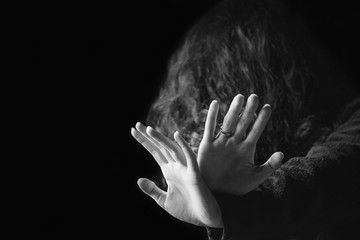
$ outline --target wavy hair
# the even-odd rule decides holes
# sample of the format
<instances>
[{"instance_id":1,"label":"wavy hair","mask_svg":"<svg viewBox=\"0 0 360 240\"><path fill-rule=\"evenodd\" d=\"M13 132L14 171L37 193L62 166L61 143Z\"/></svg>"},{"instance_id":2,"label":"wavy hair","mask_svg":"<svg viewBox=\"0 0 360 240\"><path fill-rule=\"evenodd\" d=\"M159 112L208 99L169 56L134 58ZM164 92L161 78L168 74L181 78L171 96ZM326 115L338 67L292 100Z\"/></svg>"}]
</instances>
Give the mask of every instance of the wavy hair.
<instances>
[{"instance_id":1,"label":"wavy hair","mask_svg":"<svg viewBox=\"0 0 360 240\"><path fill-rule=\"evenodd\" d=\"M170 60L167 75L164 83L157 98L149 110L147 124L151 125L168 137L172 138L173 133L178 130L196 151L201 140L208 107L212 100L216 99L220 104L220 110L218 116L218 123L222 121L234 96L239 93L243 94L246 99L250 94L255 93L259 96L259 108L268 102L272 107L272 116L257 145L256 162L261 163L267 159L274 151L281 150L289 157L305 153L322 130L314 125L316 117L307 107L315 95L313 89L317 88L319 73L313 70L317 65L317 50L311 42L306 29L297 19L293 18L288 10L277 1L259 0L228 0L220 3L198 20L186 35L181 44Z\"/></svg>"}]
</instances>

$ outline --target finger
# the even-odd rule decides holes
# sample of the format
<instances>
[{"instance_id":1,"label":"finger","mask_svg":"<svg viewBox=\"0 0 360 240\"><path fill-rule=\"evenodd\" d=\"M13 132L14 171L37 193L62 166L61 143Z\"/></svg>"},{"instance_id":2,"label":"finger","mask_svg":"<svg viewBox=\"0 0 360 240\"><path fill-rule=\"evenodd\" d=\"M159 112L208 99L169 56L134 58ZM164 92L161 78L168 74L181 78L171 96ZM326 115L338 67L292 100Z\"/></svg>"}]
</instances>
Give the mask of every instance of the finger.
<instances>
[{"instance_id":1,"label":"finger","mask_svg":"<svg viewBox=\"0 0 360 240\"><path fill-rule=\"evenodd\" d=\"M264 181L267 177L268 177L275 171L279 168L280 168L282 164L282 160L284 157L283 153L281 152L276 152L263 164L260 166L259 167L261 171L261 175Z\"/></svg>"},{"instance_id":2,"label":"finger","mask_svg":"<svg viewBox=\"0 0 360 240\"><path fill-rule=\"evenodd\" d=\"M135 126L137 130L156 147L159 151L163 153L163 146L160 144L155 140L148 134L147 129L150 127L147 127L139 122ZM167 156L163 154L163 155L166 159Z\"/></svg>"},{"instance_id":3,"label":"finger","mask_svg":"<svg viewBox=\"0 0 360 240\"><path fill-rule=\"evenodd\" d=\"M182 152L177 144L171 140L154 129L150 127L148 127L146 131L149 136L151 137L167 151L166 155L167 154L170 154L172 157L172 159L177 160L186 165L186 162Z\"/></svg>"},{"instance_id":4,"label":"finger","mask_svg":"<svg viewBox=\"0 0 360 240\"><path fill-rule=\"evenodd\" d=\"M215 100L210 104L209 109L207 114L207 118L205 124L204 135L203 140L207 142L210 142L214 140L215 134L216 125L218 112L219 110L219 105L217 101Z\"/></svg>"},{"instance_id":5,"label":"finger","mask_svg":"<svg viewBox=\"0 0 360 240\"><path fill-rule=\"evenodd\" d=\"M256 94L251 94L248 99L246 105L246 106L236 127L236 129L234 135L234 139L238 141L242 141L244 136L246 133L247 129L253 120L258 104L258 98Z\"/></svg>"},{"instance_id":6,"label":"finger","mask_svg":"<svg viewBox=\"0 0 360 240\"><path fill-rule=\"evenodd\" d=\"M239 94L234 97L234 98L225 117L223 122L222 131L226 132L231 133L235 132L236 126L238 122L239 115L241 111L244 100L244 96L240 94ZM222 134L221 134L219 138L222 139L226 139L226 141L229 137L228 135Z\"/></svg>"},{"instance_id":7,"label":"finger","mask_svg":"<svg viewBox=\"0 0 360 240\"><path fill-rule=\"evenodd\" d=\"M163 156L166 160L166 162L173 161L174 161L170 154L165 150L161 144L160 144L150 136L149 135L147 132L147 127L142 124L138 122L136 125L137 130L146 138L155 146L156 146L159 151Z\"/></svg>"},{"instance_id":8,"label":"finger","mask_svg":"<svg viewBox=\"0 0 360 240\"><path fill-rule=\"evenodd\" d=\"M141 123L139 122L137 122L135 126L138 131L154 145L158 147L158 148L160 147L158 143L156 141L155 142L153 138L148 135L147 131L147 127Z\"/></svg>"},{"instance_id":9,"label":"finger","mask_svg":"<svg viewBox=\"0 0 360 240\"><path fill-rule=\"evenodd\" d=\"M131 132L132 136L150 153L151 153L158 165L161 166L167 162L166 158L162 155L161 151L147 138L137 130L133 128L132 127Z\"/></svg>"},{"instance_id":10,"label":"finger","mask_svg":"<svg viewBox=\"0 0 360 240\"><path fill-rule=\"evenodd\" d=\"M141 190L146 194L154 199L157 203L157 204L163 208L164 208L164 205L166 197L166 192L157 187L156 184L148 179L144 178L140 178L137 182L138 185Z\"/></svg>"},{"instance_id":11,"label":"finger","mask_svg":"<svg viewBox=\"0 0 360 240\"><path fill-rule=\"evenodd\" d=\"M269 104L265 104L261 110L258 117L255 122L249 134L246 139L246 141L251 143L256 144L260 137L263 131L264 130L269 119L271 114L271 107Z\"/></svg>"},{"instance_id":12,"label":"finger","mask_svg":"<svg viewBox=\"0 0 360 240\"><path fill-rule=\"evenodd\" d=\"M183 151L186 159L187 161L187 165L188 169L196 171L198 171L198 167L197 163L196 156L189 145L183 138L177 130L174 134L174 138L175 140L179 145Z\"/></svg>"},{"instance_id":13,"label":"finger","mask_svg":"<svg viewBox=\"0 0 360 240\"><path fill-rule=\"evenodd\" d=\"M164 156L168 161L168 162L171 161L175 162L175 160L171 154L170 153L170 152L165 149L163 145L151 136L151 134L155 134L152 132L157 131L152 128L153 127L148 126L146 129L146 132L150 138L151 138L154 143L159 149Z\"/></svg>"}]
</instances>

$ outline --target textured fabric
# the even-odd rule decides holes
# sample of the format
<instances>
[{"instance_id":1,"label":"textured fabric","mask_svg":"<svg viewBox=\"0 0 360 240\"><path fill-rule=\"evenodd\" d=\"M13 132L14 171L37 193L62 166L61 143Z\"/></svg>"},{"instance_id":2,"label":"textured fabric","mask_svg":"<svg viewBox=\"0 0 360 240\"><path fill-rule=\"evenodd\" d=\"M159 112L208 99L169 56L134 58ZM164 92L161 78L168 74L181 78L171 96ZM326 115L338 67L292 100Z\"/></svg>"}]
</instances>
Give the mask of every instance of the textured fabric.
<instances>
[{"instance_id":1,"label":"textured fabric","mask_svg":"<svg viewBox=\"0 0 360 240\"><path fill-rule=\"evenodd\" d=\"M214 229L208 228L209 239L234 239L331 239L346 239L345 236L358 235L356 227L360 226L359 213L359 199L358 194L360 187L359 181L360 157L360 101L356 100L352 103L343 116L342 121L334 132L328 136L324 143L313 147L305 157L292 158L276 171L257 189L243 196L238 196L227 194L214 194L221 208L224 224L224 229Z\"/></svg>"}]
</instances>

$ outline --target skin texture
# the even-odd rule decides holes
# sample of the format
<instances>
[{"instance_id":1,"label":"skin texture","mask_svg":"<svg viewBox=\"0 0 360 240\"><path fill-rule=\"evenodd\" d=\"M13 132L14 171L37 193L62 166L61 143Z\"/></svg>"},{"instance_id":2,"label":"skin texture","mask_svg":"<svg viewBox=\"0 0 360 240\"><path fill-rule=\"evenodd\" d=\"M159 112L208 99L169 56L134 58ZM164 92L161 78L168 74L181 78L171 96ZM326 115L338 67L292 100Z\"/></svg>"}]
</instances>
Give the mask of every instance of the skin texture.
<instances>
[{"instance_id":1,"label":"skin texture","mask_svg":"<svg viewBox=\"0 0 360 240\"><path fill-rule=\"evenodd\" d=\"M199 226L222 227L222 221L220 209L215 199L203 181L196 160L196 156L186 142L177 131L174 135L175 143L152 128L136 123L136 129L132 128L131 132L134 138L145 148L151 153L161 169L167 183L168 187L166 192L157 187L151 180L144 178L138 179L138 185L143 192L153 198L160 207L179 220Z\"/></svg>"},{"instance_id":2,"label":"skin texture","mask_svg":"<svg viewBox=\"0 0 360 240\"><path fill-rule=\"evenodd\" d=\"M259 166L254 164L254 159L257 141L258 141L271 115L271 106L265 103L254 123L254 118L258 104L258 97L254 94L250 95L242 114L241 112L244 101L244 97L239 94L234 98L224 119L222 130L226 134L220 133L216 138L215 130L217 115L219 108L218 104L215 100L210 105L205 125L204 136L199 146L198 161L201 173L210 190L227 193L241 195L245 194L256 188L280 166L284 155L280 152L274 153L263 165Z\"/></svg>"},{"instance_id":3,"label":"skin texture","mask_svg":"<svg viewBox=\"0 0 360 240\"><path fill-rule=\"evenodd\" d=\"M210 190L230 193L239 195L244 194L254 189L260 184L274 171L281 165L282 153L274 153L267 162L260 166L254 165L254 155L257 142L271 114L271 109L268 104L263 107L254 123L252 124L257 105L258 99L256 95L251 95L248 100L243 113L239 117L245 97L239 94L233 100L224 121L222 133L215 135L216 118L218 111L218 104L215 100L210 105L205 126L204 136L200 144L198 156L192 151L189 145L177 131L174 135L175 143L152 128L138 123L131 130L132 135L153 157L160 167L168 186L167 191L163 191L150 180L145 178L140 178L137 183L143 192L153 198L160 207L179 220L199 226L216 227L223 227L220 208ZM247 129L252 125L253 126L246 137Z\"/></svg>"}]
</instances>

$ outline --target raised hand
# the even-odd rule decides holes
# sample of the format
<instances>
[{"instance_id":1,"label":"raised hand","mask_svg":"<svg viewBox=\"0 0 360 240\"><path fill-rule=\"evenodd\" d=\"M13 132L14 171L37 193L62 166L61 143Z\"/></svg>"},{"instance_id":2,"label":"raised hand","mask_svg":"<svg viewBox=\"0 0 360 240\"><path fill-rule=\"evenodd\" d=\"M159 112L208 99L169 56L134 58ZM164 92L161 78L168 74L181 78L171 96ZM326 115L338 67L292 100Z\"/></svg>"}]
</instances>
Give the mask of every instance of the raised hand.
<instances>
[{"instance_id":1,"label":"raised hand","mask_svg":"<svg viewBox=\"0 0 360 240\"><path fill-rule=\"evenodd\" d=\"M139 178L138 183L141 190L155 200L157 204L177 219L200 226L217 227L222 227L221 212L214 197L204 183L199 170L195 155L187 143L177 131L174 135L175 143L152 128L137 123L135 128L131 129L132 136L148 151L150 152L160 167L168 186L167 191L163 191L150 180L145 178Z\"/></svg>"},{"instance_id":2,"label":"raised hand","mask_svg":"<svg viewBox=\"0 0 360 240\"><path fill-rule=\"evenodd\" d=\"M198 152L198 162L201 173L210 190L240 195L245 194L255 189L278 168L280 167L283 156L281 152L274 153L263 165L259 166L255 165L254 160L256 144L262 133L271 114L271 107L267 104L263 106L258 116L254 122L258 105L258 98L254 93L249 97L242 113L242 106L244 102L244 97L240 94L235 96L225 117L223 123L222 128L216 136L215 131L217 116L219 108L217 101L213 101L209 108L203 138L200 144Z\"/></svg>"}]
</instances>

